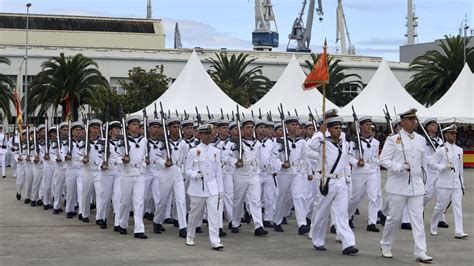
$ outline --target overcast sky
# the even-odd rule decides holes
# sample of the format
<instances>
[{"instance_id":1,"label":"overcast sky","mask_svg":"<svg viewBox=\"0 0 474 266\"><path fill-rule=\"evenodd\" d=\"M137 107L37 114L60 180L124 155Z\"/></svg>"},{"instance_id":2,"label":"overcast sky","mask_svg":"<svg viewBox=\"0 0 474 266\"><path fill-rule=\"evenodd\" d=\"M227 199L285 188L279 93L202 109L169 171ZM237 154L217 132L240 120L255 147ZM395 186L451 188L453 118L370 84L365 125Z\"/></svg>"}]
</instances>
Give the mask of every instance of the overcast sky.
<instances>
[{"instance_id":1,"label":"overcast sky","mask_svg":"<svg viewBox=\"0 0 474 266\"><path fill-rule=\"evenodd\" d=\"M254 0L152 0L153 10L153 18L163 19L167 36L166 47L172 48L174 26L175 22L179 22L183 46L188 47L223 48L252 49L251 40L251 33L254 29ZM355 46L357 55L368 55L381 56L388 60L399 61L399 46L405 43L407 0L343 0L343 6L352 42ZM413 0L418 21L418 42L428 42L442 38L446 34L456 35L458 30L466 14L470 25L474 11L474 0ZM31 0L32 6L29 12L43 14L65 14L122 17L146 17L146 0ZM316 17L313 26L311 47L319 52L326 37L330 46L330 52L334 52L336 28L336 12L337 0L323 0L324 18L322 24ZM280 46L277 50L285 50L288 42L287 37L293 22L301 8L302 0L272 0L280 39ZM0 0L0 12L26 12L26 1L16 0Z\"/></svg>"}]
</instances>

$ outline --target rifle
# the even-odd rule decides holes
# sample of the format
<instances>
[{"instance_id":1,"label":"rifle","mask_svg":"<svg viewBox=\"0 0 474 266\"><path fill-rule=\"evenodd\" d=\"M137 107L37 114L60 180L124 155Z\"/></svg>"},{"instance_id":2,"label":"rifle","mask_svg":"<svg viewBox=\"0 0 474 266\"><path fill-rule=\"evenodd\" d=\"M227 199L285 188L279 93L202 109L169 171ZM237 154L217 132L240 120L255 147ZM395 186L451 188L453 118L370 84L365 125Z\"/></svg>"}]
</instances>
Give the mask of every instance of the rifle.
<instances>
[{"instance_id":1,"label":"rifle","mask_svg":"<svg viewBox=\"0 0 474 266\"><path fill-rule=\"evenodd\" d=\"M143 108L143 131L144 137L146 141L145 157L145 161L148 162L149 162L149 150L148 133L148 127L147 123L148 118L147 117L146 108ZM176 109L176 113L178 113L177 111Z\"/></svg>"},{"instance_id":2,"label":"rifle","mask_svg":"<svg viewBox=\"0 0 474 266\"><path fill-rule=\"evenodd\" d=\"M129 157L129 143L127 135L125 119L125 114L123 110L123 106L124 105L120 104L119 109L122 125L122 132L124 144L125 152L124 158Z\"/></svg>"},{"instance_id":3,"label":"rifle","mask_svg":"<svg viewBox=\"0 0 474 266\"><path fill-rule=\"evenodd\" d=\"M313 114L309 105L308 104L309 115L310 121L311 121L315 131L317 131L317 127L315 118Z\"/></svg>"},{"instance_id":4,"label":"rifle","mask_svg":"<svg viewBox=\"0 0 474 266\"><path fill-rule=\"evenodd\" d=\"M221 117L220 119L223 120L225 119L223 111L222 107L221 109L220 107Z\"/></svg>"},{"instance_id":5,"label":"rifle","mask_svg":"<svg viewBox=\"0 0 474 266\"><path fill-rule=\"evenodd\" d=\"M283 143L285 155L285 162L289 162L289 151L287 135L285 122L284 121L285 117L284 116L284 112L282 103L280 103L280 107L277 107L280 114L280 119L282 124L283 138Z\"/></svg>"},{"instance_id":6,"label":"rifle","mask_svg":"<svg viewBox=\"0 0 474 266\"><path fill-rule=\"evenodd\" d=\"M430 137L424 127L423 124L421 124L417 116L416 120L418 124L421 128L424 135L431 147L432 147L433 151L436 151L436 148ZM441 133L443 141L444 143L444 137ZM438 126L440 126L439 123Z\"/></svg>"},{"instance_id":7,"label":"rifle","mask_svg":"<svg viewBox=\"0 0 474 266\"><path fill-rule=\"evenodd\" d=\"M39 156L39 154L37 142L37 136L36 127L35 125L33 129L34 129L33 135L34 147L35 157Z\"/></svg>"},{"instance_id":8,"label":"rifle","mask_svg":"<svg viewBox=\"0 0 474 266\"><path fill-rule=\"evenodd\" d=\"M262 115L260 107L259 110L259 114L258 118L261 120L262 119Z\"/></svg>"},{"instance_id":9,"label":"rifle","mask_svg":"<svg viewBox=\"0 0 474 266\"><path fill-rule=\"evenodd\" d=\"M401 131L398 132L402 149L403 158L404 160L404 164L405 164L409 165L407 161L405 152L403 140L401 135ZM409 174L408 184L412 183L411 182L411 169L408 169L408 176ZM395 118L397 114L395 106L394 105Z\"/></svg>"},{"instance_id":10,"label":"rifle","mask_svg":"<svg viewBox=\"0 0 474 266\"><path fill-rule=\"evenodd\" d=\"M170 160L171 158L171 152L169 144L168 134L166 126L165 116L165 112L164 114L162 103L160 101L160 112L163 129L165 146L166 150L167 160Z\"/></svg>"},{"instance_id":11,"label":"rifle","mask_svg":"<svg viewBox=\"0 0 474 266\"><path fill-rule=\"evenodd\" d=\"M27 140L26 138L27 146L27 152L26 159L29 160L28 158L31 158L29 157L31 152L30 139L29 129L29 125L26 126L26 130Z\"/></svg>"},{"instance_id":12,"label":"rifle","mask_svg":"<svg viewBox=\"0 0 474 266\"><path fill-rule=\"evenodd\" d=\"M61 141L60 136L59 123L56 127L56 133L57 149L57 153L56 160L57 162L60 158L60 154L62 146L60 145L62 144Z\"/></svg>"},{"instance_id":13,"label":"rifle","mask_svg":"<svg viewBox=\"0 0 474 266\"><path fill-rule=\"evenodd\" d=\"M157 119L158 119L158 115L157 110L156 101L154 104L154 118Z\"/></svg>"},{"instance_id":14,"label":"rifle","mask_svg":"<svg viewBox=\"0 0 474 266\"><path fill-rule=\"evenodd\" d=\"M179 134L179 138L182 139L182 132L180 127L178 132ZM179 116L177 109L174 111L176 111L176 115L178 119L180 119ZM182 118L181 119L182 121Z\"/></svg>"},{"instance_id":15,"label":"rifle","mask_svg":"<svg viewBox=\"0 0 474 266\"><path fill-rule=\"evenodd\" d=\"M184 110L184 119L187 120L189 119L189 117L187 113L186 114L186 110Z\"/></svg>"},{"instance_id":16,"label":"rifle","mask_svg":"<svg viewBox=\"0 0 474 266\"><path fill-rule=\"evenodd\" d=\"M48 124L48 120L46 117L45 122L45 153L44 158L45 160L49 160L49 131Z\"/></svg>"},{"instance_id":17,"label":"rifle","mask_svg":"<svg viewBox=\"0 0 474 266\"><path fill-rule=\"evenodd\" d=\"M251 114L252 118L254 118L254 114L253 110L251 110Z\"/></svg>"},{"instance_id":18,"label":"rifle","mask_svg":"<svg viewBox=\"0 0 474 266\"><path fill-rule=\"evenodd\" d=\"M195 117L198 124L198 125L202 125L201 115L200 117L200 115L197 107L195 107L196 115L196 117Z\"/></svg>"},{"instance_id":19,"label":"rifle","mask_svg":"<svg viewBox=\"0 0 474 266\"><path fill-rule=\"evenodd\" d=\"M72 121L68 120L68 151L67 156L72 156L72 135L71 122Z\"/></svg>"},{"instance_id":20,"label":"rifle","mask_svg":"<svg viewBox=\"0 0 474 266\"><path fill-rule=\"evenodd\" d=\"M356 133L358 149L359 151L359 160L363 160L363 154L361 142L360 134L359 130L358 119L357 115L353 106L352 105L353 116Z\"/></svg>"},{"instance_id":21,"label":"rifle","mask_svg":"<svg viewBox=\"0 0 474 266\"><path fill-rule=\"evenodd\" d=\"M106 170L108 169L109 151L110 144L109 143L109 123L107 120L105 128L105 135L104 148L104 152L103 161L101 167L102 170Z\"/></svg>"},{"instance_id":22,"label":"rifle","mask_svg":"<svg viewBox=\"0 0 474 266\"><path fill-rule=\"evenodd\" d=\"M393 134L395 134L393 127L392 120L390 116L390 113L389 113L387 105L385 103L385 109L383 109L384 114L386 121L389 126L392 133Z\"/></svg>"},{"instance_id":23,"label":"rifle","mask_svg":"<svg viewBox=\"0 0 474 266\"><path fill-rule=\"evenodd\" d=\"M296 107L294 110L296 117L299 117L298 114Z\"/></svg>"},{"instance_id":24,"label":"rifle","mask_svg":"<svg viewBox=\"0 0 474 266\"><path fill-rule=\"evenodd\" d=\"M212 117L209 110L208 106L206 106L207 111L208 115L208 118L209 120L213 118Z\"/></svg>"},{"instance_id":25,"label":"rifle","mask_svg":"<svg viewBox=\"0 0 474 266\"><path fill-rule=\"evenodd\" d=\"M243 156L243 148L241 126L240 115L239 111L239 107L240 106L236 105L237 110L236 115L236 124L238 132L238 160L242 160Z\"/></svg>"},{"instance_id":26,"label":"rifle","mask_svg":"<svg viewBox=\"0 0 474 266\"><path fill-rule=\"evenodd\" d=\"M85 134L85 147L83 159L84 160L88 161L89 159L89 148L90 144L89 135L89 118L86 119Z\"/></svg>"}]
</instances>

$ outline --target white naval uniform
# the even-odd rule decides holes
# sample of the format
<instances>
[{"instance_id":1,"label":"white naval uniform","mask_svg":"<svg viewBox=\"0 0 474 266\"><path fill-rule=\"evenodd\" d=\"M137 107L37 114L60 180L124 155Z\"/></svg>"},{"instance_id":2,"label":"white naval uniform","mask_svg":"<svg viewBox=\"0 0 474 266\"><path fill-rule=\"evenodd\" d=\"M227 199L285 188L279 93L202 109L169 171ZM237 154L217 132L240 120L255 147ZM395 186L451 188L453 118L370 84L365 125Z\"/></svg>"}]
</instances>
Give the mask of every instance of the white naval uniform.
<instances>
[{"instance_id":1,"label":"white naval uniform","mask_svg":"<svg viewBox=\"0 0 474 266\"><path fill-rule=\"evenodd\" d=\"M58 211L61 207L62 197L64 191L66 175L66 163L62 154L64 146L68 144L66 139L62 139L58 148L57 154L54 156L50 156L50 160L54 160L56 165L54 172L54 192L53 190L54 200L53 209ZM57 157L61 160L60 162L56 161Z\"/></svg>"},{"instance_id":2,"label":"white naval uniform","mask_svg":"<svg viewBox=\"0 0 474 266\"><path fill-rule=\"evenodd\" d=\"M43 165L42 193L43 197L43 201L44 205L52 205L52 195L53 197L52 190L53 180L55 169L56 162L53 160L56 158L58 151L56 142L51 142L50 140L49 147L49 158L47 161L44 157L46 154L46 147L44 144L41 148L41 158Z\"/></svg>"},{"instance_id":3,"label":"white naval uniform","mask_svg":"<svg viewBox=\"0 0 474 266\"><path fill-rule=\"evenodd\" d=\"M273 177L273 174L277 174L277 171L273 169L280 169L279 165L274 164L278 162L273 157L274 142L271 139L266 138L258 140L261 144L259 161L260 159L260 178L262 193L261 200L262 198L262 205L265 210L263 220L271 222L273 219L274 210L276 202L276 198L278 194L278 185L276 182L276 177Z\"/></svg>"},{"instance_id":4,"label":"white naval uniform","mask_svg":"<svg viewBox=\"0 0 474 266\"><path fill-rule=\"evenodd\" d=\"M228 161L231 166L234 167L233 176L233 181L234 195L233 202L232 227L237 228L240 226L244 200L248 201L255 229L263 227L261 203L261 186L259 173L261 168L260 153L261 143L252 138L253 139L242 139L242 155L243 167L237 168L234 166L238 159L238 147L236 142L232 150L234 151L230 155Z\"/></svg>"},{"instance_id":5,"label":"white naval uniform","mask_svg":"<svg viewBox=\"0 0 474 266\"><path fill-rule=\"evenodd\" d=\"M33 146L31 141L29 147L30 152L28 154L28 146L29 145L25 144L25 148L23 150L23 156L25 168L25 201L26 199L30 200L31 198L33 182L33 168L32 163L33 165L32 158L35 156L32 156L33 152Z\"/></svg>"},{"instance_id":6,"label":"white naval uniform","mask_svg":"<svg viewBox=\"0 0 474 266\"><path fill-rule=\"evenodd\" d=\"M281 167L285 159L284 152L285 154L282 137L276 141L273 149L274 159L277 160L273 165L280 167L282 169L273 169L277 173L278 194L273 220L276 225L280 225L283 219L287 214L287 199L290 192L295 210L297 225L299 227L307 224L306 217L309 209L305 197L308 176L312 175L312 171L309 153L307 142L301 138L293 139L287 136L289 147L289 162L290 166L287 170Z\"/></svg>"},{"instance_id":7,"label":"white naval uniform","mask_svg":"<svg viewBox=\"0 0 474 266\"><path fill-rule=\"evenodd\" d=\"M83 212L82 211L82 181L83 177L81 176L82 172L82 156L84 145L84 140L77 140L71 139L71 155L72 159L68 161L65 161L65 158L68 154L68 143L66 142L67 145L63 145L61 152L61 158L65 163L66 170L65 174L66 178L66 213L73 212L75 206L77 202L79 206L79 213Z\"/></svg>"},{"instance_id":8,"label":"white naval uniform","mask_svg":"<svg viewBox=\"0 0 474 266\"><path fill-rule=\"evenodd\" d=\"M379 246L386 248L391 248L396 238L396 235L399 230L404 207L407 206L412 228L415 245L414 252L415 258L426 253L426 241L424 228L423 215L424 177L424 169L427 169L427 165L425 151L425 138L414 132L411 135L402 129L397 134L387 137L380 158L380 164L388 170L388 175L385 188L388 195L389 213L387 217L383 231L383 236ZM410 166L410 173L404 167L405 160L403 155L402 142L403 142L406 159Z\"/></svg>"},{"instance_id":9,"label":"white naval uniform","mask_svg":"<svg viewBox=\"0 0 474 266\"><path fill-rule=\"evenodd\" d=\"M234 193L233 176L234 168L229 160L229 158L233 152L232 150L235 143L230 139L225 141L225 142L221 152L222 173L223 179L223 209L225 209L227 221L231 222L233 217L233 207Z\"/></svg>"},{"instance_id":10,"label":"white naval uniform","mask_svg":"<svg viewBox=\"0 0 474 266\"><path fill-rule=\"evenodd\" d=\"M37 148L33 153L32 159L33 165L32 163L33 181L32 186L31 201L37 201L42 198L41 197L42 191L40 191L43 177L43 159L42 161L43 155L43 150L42 146L44 145L44 142L38 140L37 143ZM35 156L38 156L39 160L39 161L35 163L34 160Z\"/></svg>"},{"instance_id":11,"label":"white naval uniform","mask_svg":"<svg viewBox=\"0 0 474 266\"><path fill-rule=\"evenodd\" d=\"M158 173L160 182L159 185L159 189L160 201L155 209L154 224L162 224L165 219L165 216L169 201L172 197L172 192L174 192L175 201L174 201L176 208L178 221L180 230L187 227L186 216L186 202L184 181L183 172L182 172L189 146L181 139L174 141L169 138L169 142L171 154L171 158L173 165L169 167L165 167L166 157L166 148L163 140L159 148L161 151L161 156L157 160L157 165L159 168Z\"/></svg>"},{"instance_id":12,"label":"white naval uniform","mask_svg":"<svg viewBox=\"0 0 474 266\"><path fill-rule=\"evenodd\" d=\"M12 147L13 157L17 163L16 178L17 176L16 183L16 189L17 193L21 195L22 193L22 189L25 183L26 179L25 158L24 154L20 152L20 145L22 145L22 151L26 148L26 144L20 144L19 142L19 138L18 136L13 139ZM18 159L21 158L21 161Z\"/></svg>"},{"instance_id":13,"label":"white naval uniform","mask_svg":"<svg viewBox=\"0 0 474 266\"><path fill-rule=\"evenodd\" d=\"M190 150L186 157L185 169L187 178L191 181L187 192L190 198L189 226L187 232L187 237L195 237L195 228L201 224L204 211L204 208L207 208L207 216L209 228L209 236L211 244L214 246L220 243L219 232L220 220L222 209L222 201L221 197L223 190L222 169L220 155L221 151L211 144L208 145L201 143ZM202 173L202 178L199 179L198 172Z\"/></svg>"},{"instance_id":14,"label":"white naval uniform","mask_svg":"<svg viewBox=\"0 0 474 266\"><path fill-rule=\"evenodd\" d=\"M2 131L0 134L0 162L2 169L2 176L6 176L6 173L5 169L6 165L7 147L8 141L5 134Z\"/></svg>"},{"instance_id":15,"label":"white naval uniform","mask_svg":"<svg viewBox=\"0 0 474 266\"><path fill-rule=\"evenodd\" d=\"M145 151L147 144L147 140L142 136L133 137L128 135L129 156L130 160L128 164L123 164L121 160L117 163L122 163L122 167L120 171L120 210L119 223L120 227L125 229L128 227L129 213L133 204L134 218L134 233L144 233L145 229L143 221L144 207L144 202L145 180L143 175L145 160ZM125 149L121 148L121 157L125 156Z\"/></svg>"},{"instance_id":16,"label":"white naval uniform","mask_svg":"<svg viewBox=\"0 0 474 266\"><path fill-rule=\"evenodd\" d=\"M360 168L357 164L360 155L358 145L352 141L350 143L349 158L352 169L352 174L351 178L352 182L352 189L349 201L348 212L349 217L355 214L356 209L365 195L367 195L368 201L368 225L376 224L377 220L377 213L379 209L377 202L377 195L380 189L380 180L379 153L379 141L373 138L374 137L365 138L361 136L361 141L363 160L365 165Z\"/></svg>"},{"instance_id":17,"label":"white naval uniform","mask_svg":"<svg viewBox=\"0 0 474 266\"><path fill-rule=\"evenodd\" d=\"M101 174L102 190L103 192L101 197L102 205L100 209L100 219L106 220L110 212L110 207L113 206L114 218L114 226L119 226L120 208L120 172L122 160L120 149L122 141L118 140L109 139L109 144L108 170L102 170Z\"/></svg>"},{"instance_id":18,"label":"white naval uniform","mask_svg":"<svg viewBox=\"0 0 474 266\"><path fill-rule=\"evenodd\" d=\"M424 207L430 201L434 194L436 190L436 182L438 178L439 173L432 164L433 158L435 151L426 139L425 152L427 161L428 169L426 169L426 173L427 177L425 186ZM431 140L435 147L436 148L437 148L444 143L440 137L434 137L436 138L431 138Z\"/></svg>"},{"instance_id":19,"label":"white naval uniform","mask_svg":"<svg viewBox=\"0 0 474 266\"><path fill-rule=\"evenodd\" d=\"M94 191L97 196L96 199L96 220L101 219L102 197L103 193L101 177L101 172L100 168L103 160L103 145L99 143L104 140L99 136L96 140L89 140L89 147L85 147L89 149L88 155L89 159L88 163L83 164L83 198L82 196L83 204L82 202L83 209L82 213L84 218L88 218L90 214L90 205Z\"/></svg>"},{"instance_id":20,"label":"white naval uniform","mask_svg":"<svg viewBox=\"0 0 474 266\"><path fill-rule=\"evenodd\" d=\"M160 200L160 181L159 168L158 164L161 163L161 159L160 142L159 140L148 139L149 158L150 164L146 166L144 175L145 177L145 211L151 214L157 214L159 209L158 205Z\"/></svg>"},{"instance_id":21,"label":"white naval uniform","mask_svg":"<svg viewBox=\"0 0 474 266\"><path fill-rule=\"evenodd\" d=\"M464 178L463 171L463 151L458 145L447 143L437 148L437 149L434 155L432 163L436 170L439 171L438 179L436 183L437 191L437 201L431 219L431 230L435 232L439 221L444 211L451 200L452 206L454 216L455 230L455 236L459 236L464 235L462 217L462 202ZM452 163L453 169L446 168L448 162Z\"/></svg>"},{"instance_id":22,"label":"white naval uniform","mask_svg":"<svg viewBox=\"0 0 474 266\"><path fill-rule=\"evenodd\" d=\"M311 143L310 148L320 156L320 162L325 164L325 178L324 183L328 182L328 195L321 195L318 205L314 211L314 216L312 236L312 240L313 246L325 246L325 238L329 215L331 211L334 211L332 218L334 220L338 235L341 239L342 243L342 250L355 245L355 238L353 232L349 226L348 221L348 212L349 188L348 183L350 182L349 149L349 143L342 138L340 138L338 143L333 143L330 137L326 137L326 161L323 163L322 156L323 144L322 133L318 132L313 138Z\"/></svg>"}]
</instances>

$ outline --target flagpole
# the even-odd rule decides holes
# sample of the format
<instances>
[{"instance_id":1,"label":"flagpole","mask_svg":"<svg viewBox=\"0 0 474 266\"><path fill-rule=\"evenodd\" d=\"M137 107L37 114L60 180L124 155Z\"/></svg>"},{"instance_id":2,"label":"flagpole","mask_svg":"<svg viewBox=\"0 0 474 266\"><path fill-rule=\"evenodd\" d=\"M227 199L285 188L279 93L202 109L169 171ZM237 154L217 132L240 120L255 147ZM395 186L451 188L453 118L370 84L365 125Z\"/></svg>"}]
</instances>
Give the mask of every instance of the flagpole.
<instances>
[{"instance_id":1,"label":"flagpole","mask_svg":"<svg viewBox=\"0 0 474 266\"><path fill-rule=\"evenodd\" d=\"M321 172L322 174L321 179L321 183L324 187L325 180L326 166L326 138L325 133L327 132L322 132L323 136L322 148L322 158ZM323 118L323 125L325 125L325 121L326 103L326 84L323 84L322 90L323 92L322 112Z\"/></svg>"}]
</instances>

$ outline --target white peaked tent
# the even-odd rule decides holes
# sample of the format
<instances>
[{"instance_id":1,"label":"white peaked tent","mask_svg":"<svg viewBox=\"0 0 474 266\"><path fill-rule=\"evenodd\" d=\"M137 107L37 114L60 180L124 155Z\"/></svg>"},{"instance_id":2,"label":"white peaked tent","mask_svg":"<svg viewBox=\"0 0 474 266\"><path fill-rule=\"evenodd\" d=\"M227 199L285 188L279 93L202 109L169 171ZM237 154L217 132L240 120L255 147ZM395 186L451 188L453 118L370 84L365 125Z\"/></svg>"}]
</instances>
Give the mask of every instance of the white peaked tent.
<instances>
[{"instance_id":1,"label":"white peaked tent","mask_svg":"<svg viewBox=\"0 0 474 266\"><path fill-rule=\"evenodd\" d=\"M387 106L391 116L394 120L394 106L399 114L411 108L416 108L418 116L423 117L428 116L427 108L414 99L397 80L385 60L382 60L381 64L370 81L358 96L341 109L340 115L348 119L352 119L352 107L353 105L358 116L367 115L372 116L375 122L385 122L384 115L385 104Z\"/></svg>"},{"instance_id":2,"label":"white peaked tent","mask_svg":"<svg viewBox=\"0 0 474 266\"><path fill-rule=\"evenodd\" d=\"M192 117L196 115L195 107L197 107L203 120L207 115L206 105L211 113L217 118L221 116L221 107L225 115L229 114L233 111L235 112L237 104L218 87L210 77L204 68L195 52L193 52L183 69L173 84L153 103L146 107L147 114L150 116L154 111L155 102L159 110L159 103L161 102L165 111L170 110L172 116L177 111L181 116L185 111ZM142 111L138 111L132 115L142 115ZM239 105L240 110L246 112L245 108Z\"/></svg>"},{"instance_id":3,"label":"white peaked tent","mask_svg":"<svg viewBox=\"0 0 474 266\"><path fill-rule=\"evenodd\" d=\"M257 102L257 103L248 108L258 115L259 107L264 115L267 111L271 111L272 116L279 115L277 108L282 103L286 115L289 110L293 116L295 108L298 113L298 115L307 116L309 112L307 107L310 106L314 114L315 107L321 116L322 95L316 88L308 91L303 90L302 85L306 77L295 56L293 55L288 64L288 65L278 80L268 93ZM326 109L332 108L339 109L336 105L328 100L326 100Z\"/></svg>"},{"instance_id":4,"label":"white peaked tent","mask_svg":"<svg viewBox=\"0 0 474 266\"><path fill-rule=\"evenodd\" d=\"M474 123L474 77L468 65L465 64L460 74L447 92L433 105L429 108L430 114L439 118L441 122L451 122Z\"/></svg>"}]
</instances>

